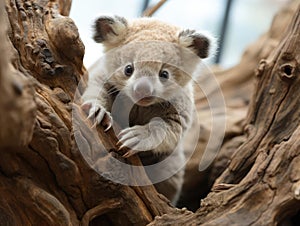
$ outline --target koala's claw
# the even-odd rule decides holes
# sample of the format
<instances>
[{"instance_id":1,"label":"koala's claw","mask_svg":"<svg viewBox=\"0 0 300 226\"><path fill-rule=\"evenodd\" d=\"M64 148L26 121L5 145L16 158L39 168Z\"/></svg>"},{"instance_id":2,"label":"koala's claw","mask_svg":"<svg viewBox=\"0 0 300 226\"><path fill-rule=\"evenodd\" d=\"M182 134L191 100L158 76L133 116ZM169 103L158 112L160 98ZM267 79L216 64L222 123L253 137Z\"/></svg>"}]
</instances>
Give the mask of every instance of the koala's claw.
<instances>
[{"instance_id":1,"label":"koala's claw","mask_svg":"<svg viewBox=\"0 0 300 226\"><path fill-rule=\"evenodd\" d=\"M132 127L124 129L117 136L119 140L117 144L117 145L122 144L120 145L119 150L124 149L122 148L127 147L131 149L126 153L122 156L126 158L131 156L139 152L147 151L155 149L162 141L164 137L160 135L161 140L156 139L151 132L148 128L150 126L146 125L142 126L137 125Z\"/></svg>"},{"instance_id":2,"label":"koala's claw","mask_svg":"<svg viewBox=\"0 0 300 226\"><path fill-rule=\"evenodd\" d=\"M112 121L113 121L111 116L110 115L107 117L111 118L109 119L109 123L110 124L106 125L106 129L103 131L106 132L111 128L113 124Z\"/></svg>"},{"instance_id":3,"label":"koala's claw","mask_svg":"<svg viewBox=\"0 0 300 226\"><path fill-rule=\"evenodd\" d=\"M90 102L88 103L84 103L82 106L82 108L86 107L88 105L90 107L88 111L88 113L87 120L91 120L95 123L92 125L92 129L93 128L102 123L102 125L104 125L106 127L104 131L106 132L107 131L112 127L113 121L111 114L101 105L97 103Z\"/></svg>"},{"instance_id":4,"label":"koala's claw","mask_svg":"<svg viewBox=\"0 0 300 226\"><path fill-rule=\"evenodd\" d=\"M135 148L138 144L140 141L136 136L135 132L131 130L132 129L128 128L123 130L118 134L119 142L118 140L117 145L121 144L122 145L118 148L118 152L119 151L126 147L131 148ZM129 149L126 153L122 155L123 158L127 158L139 152L138 150Z\"/></svg>"},{"instance_id":5,"label":"koala's claw","mask_svg":"<svg viewBox=\"0 0 300 226\"><path fill-rule=\"evenodd\" d=\"M135 133L134 132L134 131L127 130L123 130L118 134L119 142L124 144L127 143L128 145L132 143L133 144L137 142L138 142L138 140Z\"/></svg>"},{"instance_id":6,"label":"koala's claw","mask_svg":"<svg viewBox=\"0 0 300 226\"><path fill-rule=\"evenodd\" d=\"M141 141L136 137L138 136L137 132L139 131L135 130L134 131L134 127L131 128L128 128L124 129L119 133L117 137L118 137L119 141L118 141L117 145L121 143L122 144L119 148L119 150L123 149L124 147L133 148Z\"/></svg>"},{"instance_id":7,"label":"koala's claw","mask_svg":"<svg viewBox=\"0 0 300 226\"><path fill-rule=\"evenodd\" d=\"M133 150L129 150L129 151L125 153L122 157L124 158L128 158L137 153L137 152Z\"/></svg>"},{"instance_id":8,"label":"koala's claw","mask_svg":"<svg viewBox=\"0 0 300 226\"><path fill-rule=\"evenodd\" d=\"M134 138L130 138L126 140L126 138L124 139L122 138L119 142L123 144L119 147L119 150L123 149L125 147L130 147L128 148L133 147L140 142L139 141L137 138L133 137Z\"/></svg>"}]
</instances>

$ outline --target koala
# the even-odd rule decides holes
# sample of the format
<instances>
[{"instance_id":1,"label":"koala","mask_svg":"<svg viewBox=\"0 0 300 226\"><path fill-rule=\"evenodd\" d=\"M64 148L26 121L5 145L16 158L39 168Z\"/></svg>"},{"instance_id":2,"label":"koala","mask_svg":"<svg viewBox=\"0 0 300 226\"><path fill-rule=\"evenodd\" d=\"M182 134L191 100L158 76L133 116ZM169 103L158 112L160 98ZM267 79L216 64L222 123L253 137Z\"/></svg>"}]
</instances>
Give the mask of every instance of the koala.
<instances>
[{"instance_id":1,"label":"koala","mask_svg":"<svg viewBox=\"0 0 300 226\"><path fill-rule=\"evenodd\" d=\"M94 22L94 40L103 45L105 55L89 69L90 76L87 88L82 97L83 101L82 107L88 114L88 118L93 118L96 124L102 124L108 131L113 125L113 120L121 127L121 131L117 136L119 140L120 150L126 146L130 149L122 157L127 158L135 154L140 156L150 180L154 183L157 190L171 200L175 204L178 199L183 182L185 158L182 143L186 132L190 127L193 116L193 74L203 58L207 58L210 54L213 38L209 35L188 29L184 30L178 27L150 18L140 18L130 21L118 16L101 16Z\"/></svg>"}]
</instances>

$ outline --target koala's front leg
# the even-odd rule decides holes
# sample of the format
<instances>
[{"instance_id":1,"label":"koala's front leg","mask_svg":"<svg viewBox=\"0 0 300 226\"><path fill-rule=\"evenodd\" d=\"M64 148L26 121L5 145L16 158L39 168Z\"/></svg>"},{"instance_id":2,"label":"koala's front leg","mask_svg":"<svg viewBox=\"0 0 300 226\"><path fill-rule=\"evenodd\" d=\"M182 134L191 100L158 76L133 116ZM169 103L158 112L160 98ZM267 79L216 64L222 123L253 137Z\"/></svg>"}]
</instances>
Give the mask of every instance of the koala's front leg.
<instances>
[{"instance_id":1,"label":"koala's front leg","mask_svg":"<svg viewBox=\"0 0 300 226\"><path fill-rule=\"evenodd\" d=\"M99 124L103 124L106 128L105 131L109 130L112 126L113 120L111 114L107 109L110 103L109 98L106 91L101 83L101 82L96 79L92 79L89 82L88 86L83 96L82 95L83 103L80 107L85 111L88 116L88 119L92 120L94 122L93 126L95 126Z\"/></svg>"},{"instance_id":2,"label":"koala's front leg","mask_svg":"<svg viewBox=\"0 0 300 226\"><path fill-rule=\"evenodd\" d=\"M124 147L130 148L130 150L122 156L126 158L131 156L139 152L147 151L160 152L169 152L173 151L180 139L182 134L182 129L179 123L174 122L166 121L160 118L153 118L148 124L142 125L137 125L122 130L118 135L119 141L118 143L122 143L120 150Z\"/></svg>"}]
</instances>

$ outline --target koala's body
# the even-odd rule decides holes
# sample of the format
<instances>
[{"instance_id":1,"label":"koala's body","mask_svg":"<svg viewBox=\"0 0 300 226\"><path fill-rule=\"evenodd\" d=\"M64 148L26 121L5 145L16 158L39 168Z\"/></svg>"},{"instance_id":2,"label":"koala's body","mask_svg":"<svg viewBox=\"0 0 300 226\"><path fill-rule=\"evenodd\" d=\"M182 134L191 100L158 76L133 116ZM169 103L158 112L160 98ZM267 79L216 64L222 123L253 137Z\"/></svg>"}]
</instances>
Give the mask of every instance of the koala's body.
<instances>
[{"instance_id":1,"label":"koala's body","mask_svg":"<svg viewBox=\"0 0 300 226\"><path fill-rule=\"evenodd\" d=\"M129 23L126 19L118 16L98 18L95 22L94 41L104 44L105 56L89 70L90 76L88 86L82 98L84 102L82 106L88 111L89 117L94 117L97 124L106 121L107 130L112 126L112 119L118 123L122 129L118 137L122 147L129 147L130 149L123 157L128 157L134 154L139 154L149 177L155 184L157 189L174 203L177 201L183 182L185 158L181 143L185 134L191 123L193 116L193 91L192 76L202 58L206 58L209 54L211 43L210 37L191 30L183 30L179 28L153 19L145 18L137 19Z\"/></svg>"}]
</instances>

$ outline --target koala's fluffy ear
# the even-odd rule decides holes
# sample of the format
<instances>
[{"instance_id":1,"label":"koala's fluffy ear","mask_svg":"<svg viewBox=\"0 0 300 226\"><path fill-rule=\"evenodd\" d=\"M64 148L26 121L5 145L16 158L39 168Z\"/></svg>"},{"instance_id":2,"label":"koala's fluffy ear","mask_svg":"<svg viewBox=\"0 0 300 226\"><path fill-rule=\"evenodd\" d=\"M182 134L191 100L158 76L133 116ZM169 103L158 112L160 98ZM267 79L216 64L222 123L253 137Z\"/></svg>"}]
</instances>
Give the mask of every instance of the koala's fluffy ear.
<instances>
[{"instance_id":1,"label":"koala's fluffy ear","mask_svg":"<svg viewBox=\"0 0 300 226\"><path fill-rule=\"evenodd\" d=\"M180 32L178 36L179 40L179 44L191 50L201 58L207 58L213 51L215 43L215 40L211 35L202 33L198 33L194 30L184 30Z\"/></svg>"},{"instance_id":2,"label":"koala's fluffy ear","mask_svg":"<svg viewBox=\"0 0 300 226\"><path fill-rule=\"evenodd\" d=\"M125 36L127 30L128 24L126 19L122 17L116 16L111 17L109 16L102 16L98 18L97 18L94 24L94 37L93 35L94 40L98 43L111 44L116 44L122 40Z\"/></svg>"}]
</instances>

